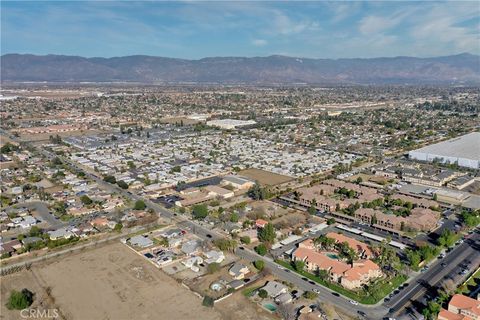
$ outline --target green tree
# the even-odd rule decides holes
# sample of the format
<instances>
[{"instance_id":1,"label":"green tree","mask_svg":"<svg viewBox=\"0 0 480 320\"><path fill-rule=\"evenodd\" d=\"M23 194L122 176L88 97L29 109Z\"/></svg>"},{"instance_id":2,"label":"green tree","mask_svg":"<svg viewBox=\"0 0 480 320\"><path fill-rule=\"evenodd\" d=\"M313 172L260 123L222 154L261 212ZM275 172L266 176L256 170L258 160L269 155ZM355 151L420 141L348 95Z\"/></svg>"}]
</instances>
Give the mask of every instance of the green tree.
<instances>
[{"instance_id":1,"label":"green tree","mask_svg":"<svg viewBox=\"0 0 480 320\"><path fill-rule=\"evenodd\" d=\"M37 226L32 226L29 232L29 236L32 237L38 237L42 235L42 230Z\"/></svg>"},{"instance_id":2,"label":"green tree","mask_svg":"<svg viewBox=\"0 0 480 320\"><path fill-rule=\"evenodd\" d=\"M256 200L263 200L269 197L269 192L264 188L257 182L249 189L247 194L253 199Z\"/></svg>"},{"instance_id":3,"label":"green tree","mask_svg":"<svg viewBox=\"0 0 480 320\"><path fill-rule=\"evenodd\" d=\"M13 309L20 310L28 308L33 302L33 293L27 289L25 288L20 292L13 290L11 291L10 296L8 300L6 305L8 309L12 310Z\"/></svg>"},{"instance_id":4,"label":"green tree","mask_svg":"<svg viewBox=\"0 0 480 320\"><path fill-rule=\"evenodd\" d=\"M265 265L264 261L262 260L256 260L254 263L255 268L259 270L260 271L262 271L264 269Z\"/></svg>"},{"instance_id":5,"label":"green tree","mask_svg":"<svg viewBox=\"0 0 480 320\"><path fill-rule=\"evenodd\" d=\"M197 205L193 206L192 210L192 214L194 218L199 220L202 219L206 218L208 214L208 208L206 205L200 204L202 205Z\"/></svg>"},{"instance_id":6,"label":"green tree","mask_svg":"<svg viewBox=\"0 0 480 320\"><path fill-rule=\"evenodd\" d=\"M477 226L479 223L480 225L480 210L476 210L472 212L469 212L465 210L461 213L462 222L463 220L464 224L471 228Z\"/></svg>"},{"instance_id":7,"label":"green tree","mask_svg":"<svg viewBox=\"0 0 480 320\"><path fill-rule=\"evenodd\" d=\"M267 247L263 244L259 244L259 245L254 248L254 249L257 253L258 254L262 256L264 256L267 252Z\"/></svg>"},{"instance_id":8,"label":"green tree","mask_svg":"<svg viewBox=\"0 0 480 320\"><path fill-rule=\"evenodd\" d=\"M293 262L293 266L296 271L303 271L305 266L305 262L301 260L296 260Z\"/></svg>"},{"instance_id":9,"label":"green tree","mask_svg":"<svg viewBox=\"0 0 480 320\"><path fill-rule=\"evenodd\" d=\"M145 210L146 206L145 202L142 200L137 200L134 205L134 210Z\"/></svg>"},{"instance_id":10,"label":"green tree","mask_svg":"<svg viewBox=\"0 0 480 320\"><path fill-rule=\"evenodd\" d=\"M258 230L258 237L260 241L268 243L273 243L275 239L276 233L275 235L275 230L273 224L269 223L262 228Z\"/></svg>"},{"instance_id":11,"label":"green tree","mask_svg":"<svg viewBox=\"0 0 480 320\"><path fill-rule=\"evenodd\" d=\"M233 239L228 239L222 238L224 239L218 239L214 241L214 243L220 250L225 251L231 251L233 252L237 246L237 241Z\"/></svg>"},{"instance_id":12,"label":"green tree","mask_svg":"<svg viewBox=\"0 0 480 320\"><path fill-rule=\"evenodd\" d=\"M249 236L242 236L240 239L240 240L243 244L247 244L247 245L251 243L251 240Z\"/></svg>"},{"instance_id":13,"label":"green tree","mask_svg":"<svg viewBox=\"0 0 480 320\"><path fill-rule=\"evenodd\" d=\"M109 183L114 184L116 183L116 179L115 177L111 175L108 175L104 177L104 181L108 182Z\"/></svg>"},{"instance_id":14,"label":"green tree","mask_svg":"<svg viewBox=\"0 0 480 320\"><path fill-rule=\"evenodd\" d=\"M234 212L234 214L233 212L230 216L230 222L236 223L237 221L238 223L239 218L238 214Z\"/></svg>"},{"instance_id":15,"label":"green tree","mask_svg":"<svg viewBox=\"0 0 480 320\"><path fill-rule=\"evenodd\" d=\"M80 198L81 202L85 205L89 205L93 203L93 201L86 195L82 195Z\"/></svg>"},{"instance_id":16,"label":"green tree","mask_svg":"<svg viewBox=\"0 0 480 320\"><path fill-rule=\"evenodd\" d=\"M258 296L263 299L267 298L268 296L268 292L266 290L262 289L261 288L258 292Z\"/></svg>"},{"instance_id":17,"label":"green tree","mask_svg":"<svg viewBox=\"0 0 480 320\"><path fill-rule=\"evenodd\" d=\"M123 189L127 189L129 188L128 184L124 181L123 180L119 180L117 183L118 186Z\"/></svg>"},{"instance_id":18,"label":"green tree","mask_svg":"<svg viewBox=\"0 0 480 320\"><path fill-rule=\"evenodd\" d=\"M409 260L409 264L413 269L417 269L422 259L422 258L419 252L418 252L414 250L408 249L405 251L408 262Z\"/></svg>"},{"instance_id":19,"label":"green tree","mask_svg":"<svg viewBox=\"0 0 480 320\"><path fill-rule=\"evenodd\" d=\"M335 223L336 222L334 218L330 218L328 219L327 220L327 225L331 225Z\"/></svg>"},{"instance_id":20,"label":"green tree","mask_svg":"<svg viewBox=\"0 0 480 320\"><path fill-rule=\"evenodd\" d=\"M117 223L114 228L113 230L117 232L120 232L122 230L123 226L123 224L121 223Z\"/></svg>"},{"instance_id":21,"label":"green tree","mask_svg":"<svg viewBox=\"0 0 480 320\"><path fill-rule=\"evenodd\" d=\"M181 167L177 165L177 166L172 167L170 171L170 173L180 173L181 171Z\"/></svg>"},{"instance_id":22,"label":"green tree","mask_svg":"<svg viewBox=\"0 0 480 320\"><path fill-rule=\"evenodd\" d=\"M444 229L438 239L439 246L440 245L444 247L450 247L454 245L456 238L456 234L452 231L448 229Z\"/></svg>"}]
</instances>

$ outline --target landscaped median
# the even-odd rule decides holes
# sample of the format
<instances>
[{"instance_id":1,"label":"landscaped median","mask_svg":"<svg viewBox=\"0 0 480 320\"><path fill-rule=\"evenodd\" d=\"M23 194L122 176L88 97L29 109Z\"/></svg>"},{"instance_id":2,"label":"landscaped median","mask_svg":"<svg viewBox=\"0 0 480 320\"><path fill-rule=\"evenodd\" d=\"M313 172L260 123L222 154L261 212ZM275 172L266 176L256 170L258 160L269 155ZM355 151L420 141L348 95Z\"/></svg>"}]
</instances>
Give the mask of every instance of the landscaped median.
<instances>
[{"instance_id":1,"label":"landscaped median","mask_svg":"<svg viewBox=\"0 0 480 320\"><path fill-rule=\"evenodd\" d=\"M384 279L376 281L369 289L368 292L363 290L356 292L346 289L341 286L323 279L306 271L297 271L289 262L281 260L275 260L276 263L297 273L302 276L314 281L321 285L360 303L370 305L375 304L382 299L400 285L408 278L403 275L398 275L388 280Z\"/></svg>"}]
</instances>

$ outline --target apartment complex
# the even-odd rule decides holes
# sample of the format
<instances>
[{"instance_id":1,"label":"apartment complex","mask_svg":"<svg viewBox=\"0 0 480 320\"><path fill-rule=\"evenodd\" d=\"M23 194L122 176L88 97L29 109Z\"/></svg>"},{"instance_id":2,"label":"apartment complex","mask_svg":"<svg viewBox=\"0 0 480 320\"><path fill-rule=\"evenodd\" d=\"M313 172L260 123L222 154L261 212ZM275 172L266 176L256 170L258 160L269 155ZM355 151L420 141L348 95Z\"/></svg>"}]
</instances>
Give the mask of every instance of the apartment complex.
<instances>
[{"instance_id":1,"label":"apartment complex","mask_svg":"<svg viewBox=\"0 0 480 320\"><path fill-rule=\"evenodd\" d=\"M305 266L308 271L313 272L319 270L323 270L327 271L330 277L331 281L339 283L344 287L351 290L355 290L368 283L372 280L383 276L380 266L368 259L361 259L349 264L339 259L335 252L323 251L318 251L312 241L313 240L306 240L303 242L299 243L298 248L293 252L292 257L293 260L300 260L305 262ZM345 239L339 238L335 237L336 241ZM359 250L358 246L356 249Z\"/></svg>"},{"instance_id":2,"label":"apartment complex","mask_svg":"<svg viewBox=\"0 0 480 320\"><path fill-rule=\"evenodd\" d=\"M455 294L449 302L447 310L443 309L439 312L438 319L441 320L480 320L480 300L471 298L460 294Z\"/></svg>"}]
</instances>

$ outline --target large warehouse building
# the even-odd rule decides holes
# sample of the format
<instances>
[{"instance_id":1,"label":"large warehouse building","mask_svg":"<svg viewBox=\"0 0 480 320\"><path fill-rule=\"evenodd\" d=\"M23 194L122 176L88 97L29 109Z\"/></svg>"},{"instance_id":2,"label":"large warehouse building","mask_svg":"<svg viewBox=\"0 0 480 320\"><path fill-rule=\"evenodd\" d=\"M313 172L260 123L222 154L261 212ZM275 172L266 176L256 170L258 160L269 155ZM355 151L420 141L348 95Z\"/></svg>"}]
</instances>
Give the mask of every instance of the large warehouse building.
<instances>
[{"instance_id":1,"label":"large warehouse building","mask_svg":"<svg viewBox=\"0 0 480 320\"><path fill-rule=\"evenodd\" d=\"M432 162L435 160L445 163L458 163L459 166L476 169L480 169L480 132L473 132L466 135L445 141L418 149L409 152L409 158L415 160Z\"/></svg>"}]
</instances>

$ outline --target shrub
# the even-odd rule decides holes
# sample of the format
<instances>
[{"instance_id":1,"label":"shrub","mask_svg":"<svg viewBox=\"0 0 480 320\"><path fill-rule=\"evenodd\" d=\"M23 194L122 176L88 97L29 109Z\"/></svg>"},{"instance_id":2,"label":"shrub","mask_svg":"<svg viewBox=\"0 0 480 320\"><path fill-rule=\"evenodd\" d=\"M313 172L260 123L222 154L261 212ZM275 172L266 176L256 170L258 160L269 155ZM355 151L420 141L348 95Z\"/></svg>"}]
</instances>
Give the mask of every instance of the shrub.
<instances>
[{"instance_id":1,"label":"shrub","mask_svg":"<svg viewBox=\"0 0 480 320\"><path fill-rule=\"evenodd\" d=\"M10 296L6 305L7 308L11 310L13 309L20 310L24 309L30 306L33 302L33 293L27 289L23 288L21 292L15 291L17 290L12 290Z\"/></svg>"},{"instance_id":2,"label":"shrub","mask_svg":"<svg viewBox=\"0 0 480 320\"><path fill-rule=\"evenodd\" d=\"M311 291L307 291L304 293L304 297L307 299L311 300L316 299L318 295L315 292Z\"/></svg>"},{"instance_id":3,"label":"shrub","mask_svg":"<svg viewBox=\"0 0 480 320\"><path fill-rule=\"evenodd\" d=\"M213 298L209 296L205 296L203 300L202 305L206 307L213 307L214 305L214 300Z\"/></svg>"}]
</instances>

